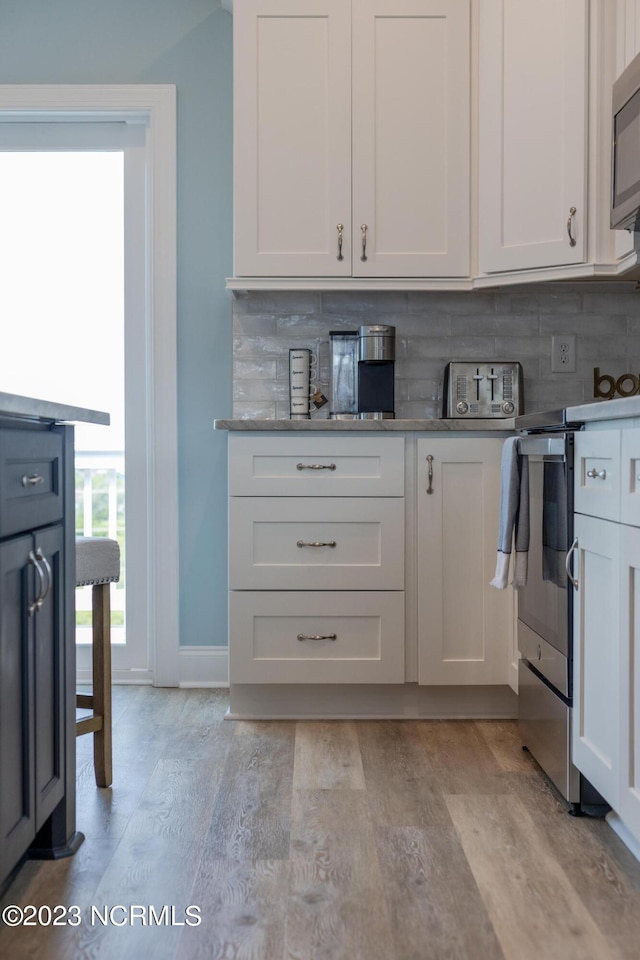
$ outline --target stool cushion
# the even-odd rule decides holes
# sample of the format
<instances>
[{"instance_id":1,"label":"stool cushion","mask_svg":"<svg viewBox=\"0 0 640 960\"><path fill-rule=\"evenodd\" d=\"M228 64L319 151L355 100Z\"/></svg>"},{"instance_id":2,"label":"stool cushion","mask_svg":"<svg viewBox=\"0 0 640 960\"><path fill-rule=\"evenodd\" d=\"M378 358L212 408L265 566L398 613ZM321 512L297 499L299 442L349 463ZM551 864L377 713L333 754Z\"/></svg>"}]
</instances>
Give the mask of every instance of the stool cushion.
<instances>
[{"instance_id":1,"label":"stool cushion","mask_svg":"<svg viewBox=\"0 0 640 960\"><path fill-rule=\"evenodd\" d=\"M93 585L118 581L120 576L120 549L117 541L102 537L76 537L76 586Z\"/></svg>"}]
</instances>

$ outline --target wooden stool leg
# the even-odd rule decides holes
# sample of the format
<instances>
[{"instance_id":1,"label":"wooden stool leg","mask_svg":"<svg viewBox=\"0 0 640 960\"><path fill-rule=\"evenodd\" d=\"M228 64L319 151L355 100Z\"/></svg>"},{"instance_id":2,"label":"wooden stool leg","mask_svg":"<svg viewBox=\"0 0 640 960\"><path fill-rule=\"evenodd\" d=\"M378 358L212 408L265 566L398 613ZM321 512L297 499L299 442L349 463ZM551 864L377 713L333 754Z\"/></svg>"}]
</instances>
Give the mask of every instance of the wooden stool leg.
<instances>
[{"instance_id":1,"label":"wooden stool leg","mask_svg":"<svg viewBox=\"0 0 640 960\"><path fill-rule=\"evenodd\" d=\"M101 729L94 732L94 764L96 783L98 787L109 787L112 782L112 707L111 674L110 583L93 585L92 592L93 639L93 709L95 714L103 718Z\"/></svg>"}]
</instances>

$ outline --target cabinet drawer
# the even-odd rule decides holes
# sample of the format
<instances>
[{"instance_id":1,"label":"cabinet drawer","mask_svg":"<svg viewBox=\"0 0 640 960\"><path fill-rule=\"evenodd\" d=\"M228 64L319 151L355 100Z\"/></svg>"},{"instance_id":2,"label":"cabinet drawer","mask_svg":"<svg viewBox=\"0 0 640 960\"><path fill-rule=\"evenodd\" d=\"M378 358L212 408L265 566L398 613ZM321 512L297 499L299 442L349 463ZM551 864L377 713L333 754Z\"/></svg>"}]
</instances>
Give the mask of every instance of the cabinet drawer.
<instances>
[{"instance_id":1,"label":"cabinet drawer","mask_svg":"<svg viewBox=\"0 0 640 960\"><path fill-rule=\"evenodd\" d=\"M635 526L640 526L640 429L634 428L621 430L621 522Z\"/></svg>"},{"instance_id":2,"label":"cabinet drawer","mask_svg":"<svg viewBox=\"0 0 640 960\"><path fill-rule=\"evenodd\" d=\"M234 496L316 496L401 497L404 493L404 438L348 436L321 437L296 435L291 437L275 436L247 437L232 434L229 439L229 495Z\"/></svg>"},{"instance_id":3,"label":"cabinet drawer","mask_svg":"<svg viewBox=\"0 0 640 960\"><path fill-rule=\"evenodd\" d=\"M575 434L575 512L614 521L620 520L620 431L597 431Z\"/></svg>"},{"instance_id":4,"label":"cabinet drawer","mask_svg":"<svg viewBox=\"0 0 640 960\"><path fill-rule=\"evenodd\" d=\"M5 429L0 432L0 536L4 537L52 523L63 518L62 440L61 434L47 431L26 431Z\"/></svg>"},{"instance_id":5,"label":"cabinet drawer","mask_svg":"<svg viewBox=\"0 0 640 960\"><path fill-rule=\"evenodd\" d=\"M230 682L238 683L404 683L404 592L230 592Z\"/></svg>"},{"instance_id":6,"label":"cabinet drawer","mask_svg":"<svg viewBox=\"0 0 640 960\"><path fill-rule=\"evenodd\" d=\"M231 589L381 590L402 590L404 586L404 498L230 498L229 585Z\"/></svg>"}]
</instances>

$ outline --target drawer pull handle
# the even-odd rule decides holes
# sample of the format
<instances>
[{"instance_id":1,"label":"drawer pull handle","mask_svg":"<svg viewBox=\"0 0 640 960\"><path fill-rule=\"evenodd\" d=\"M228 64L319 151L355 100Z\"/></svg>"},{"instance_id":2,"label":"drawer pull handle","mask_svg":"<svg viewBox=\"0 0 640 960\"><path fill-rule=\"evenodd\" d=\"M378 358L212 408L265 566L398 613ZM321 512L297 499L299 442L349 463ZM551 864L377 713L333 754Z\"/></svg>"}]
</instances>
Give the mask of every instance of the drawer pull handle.
<instances>
[{"instance_id":1,"label":"drawer pull handle","mask_svg":"<svg viewBox=\"0 0 640 960\"><path fill-rule=\"evenodd\" d=\"M336 469L336 465L334 463L328 464L304 464L300 462L296 465L296 470L301 471L306 469L311 470L329 470L333 471Z\"/></svg>"},{"instance_id":2,"label":"drawer pull handle","mask_svg":"<svg viewBox=\"0 0 640 960\"><path fill-rule=\"evenodd\" d=\"M335 540L327 541L312 541L308 542L301 540L297 540L297 547L301 548L306 547L327 547L335 548L337 544Z\"/></svg>"},{"instance_id":3,"label":"drawer pull handle","mask_svg":"<svg viewBox=\"0 0 640 960\"><path fill-rule=\"evenodd\" d=\"M592 478L597 478L605 480L607 475L606 468L598 472L595 468L587 471L587 477Z\"/></svg>"},{"instance_id":4,"label":"drawer pull handle","mask_svg":"<svg viewBox=\"0 0 640 960\"><path fill-rule=\"evenodd\" d=\"M314 635L307 635L300 632L297 636L297 640L301 642L308 640L324 640L337 641L337 634L333 633L333 634L322 635L318 634Z\"/></svg>"},{"instance_id":5,"label":"drawer pull handle","mask_svg":"<svg viewBox=\"0 0 640 960\"><path fill-rule=\"evenodd\" d=\"M40 475L34 474L30 476L23 475L21 481L23 487L36 486L44 482L44 477Z\"/></svg>"}]
</instances>

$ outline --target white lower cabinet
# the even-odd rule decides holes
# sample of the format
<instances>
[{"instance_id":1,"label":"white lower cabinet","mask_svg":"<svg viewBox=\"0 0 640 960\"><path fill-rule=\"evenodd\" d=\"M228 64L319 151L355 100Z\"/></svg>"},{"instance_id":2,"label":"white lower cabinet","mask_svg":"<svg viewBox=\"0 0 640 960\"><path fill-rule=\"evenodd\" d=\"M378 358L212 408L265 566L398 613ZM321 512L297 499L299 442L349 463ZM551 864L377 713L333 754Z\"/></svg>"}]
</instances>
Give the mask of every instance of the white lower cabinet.
<instances>
[{"instance_id":1,"label":"white lower cabinet","mask_svg":"<svg viewBox=\"0 0 640 960\"><path fill-rule=\"evenodd\" d=\"M474 439L443 437L417 440L417 557L418 631L418 676L420 684L506 684L512 657L513 617L513 590L495 590L490 584L495 569L500 491L500 467L503 438Z\"/></svg>"},{"instance_id":2,"label":"white lower cabinet","mask_svg":"<svg viewBox=\"0 0 640 960\"><path fill-rule=\"evenodd\" d=\"M232 684L404 683L405 676L405 569L404 437L312 436L303 433L286 436L229 436L229 494L230 680Z\"/></svg>"},{"instance_id":3,"label":"white lower cabinet","mask_svg":"<svg viewBox=\"0 0 640 960\"><path fill-rule=\"evenodd\" d=\"M431 688L445 685L506 687L513 675L514 600L512 589L500 591L489 586L495 569L503 437L464 437L333 433L329 429L317 436L305 432L271 435L229 435L229 492L230 682L236 684L404 684L406 680Z\"/></svg>"},{"instance_id":4,"label":"white lower cabinet","mask_svg":"<svg viewBox=\"0 0 640 960\"><path fill-rule=\"evenodd\" d=\"M574 594L574 701L572 743L574 764L616 810L619 802L620 728L619 702L620 698L620 544L621 526L615 522L576 514L574 530L577 541L577 558L574 562L574 575L579 584Z\"/></svg>"},{"instance_id":5,"label":"white lower cabinet","mask_svg":"<svg viewBox=\"0 0 640 960\"><path fill-rule=\"evenodd\" d=\"M622 680L620 702L620 787L618 814L640 842L640 528L625 525L621 527L620 614L620 656Z\"/></svg>"}]
</instances>

